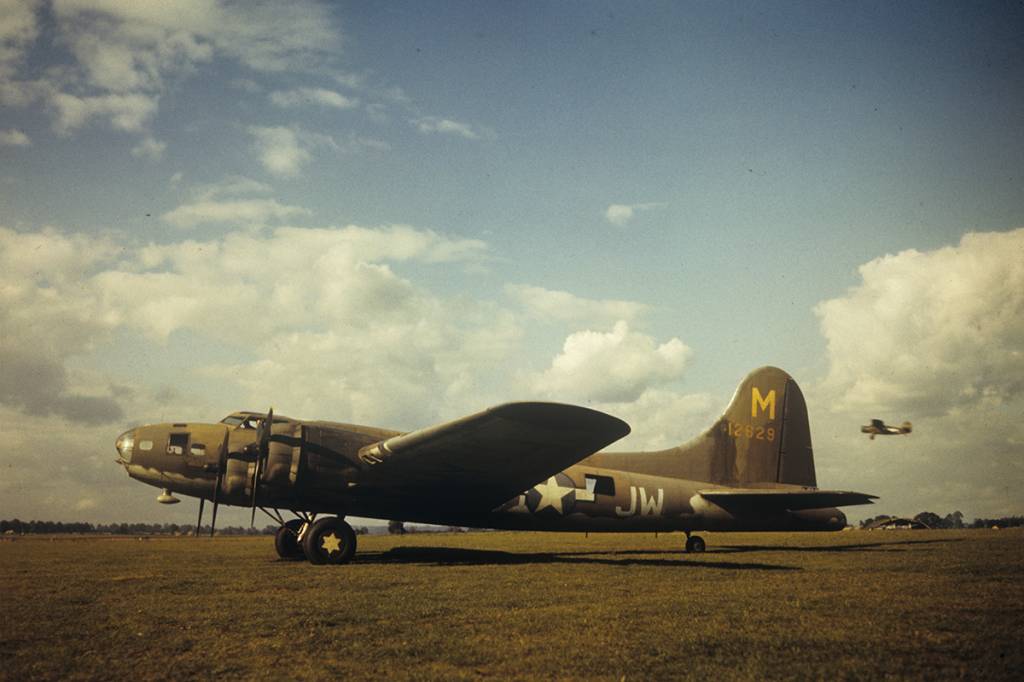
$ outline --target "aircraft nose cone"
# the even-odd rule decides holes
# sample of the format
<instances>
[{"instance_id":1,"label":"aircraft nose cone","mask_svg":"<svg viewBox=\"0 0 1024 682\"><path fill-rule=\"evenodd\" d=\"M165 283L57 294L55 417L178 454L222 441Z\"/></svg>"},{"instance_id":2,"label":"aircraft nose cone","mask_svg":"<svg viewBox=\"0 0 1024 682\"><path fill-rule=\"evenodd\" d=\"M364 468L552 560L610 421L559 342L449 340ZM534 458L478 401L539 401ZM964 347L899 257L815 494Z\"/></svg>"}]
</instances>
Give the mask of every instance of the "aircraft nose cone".
<instances>
[{"instance_id":1,"label":"aircraft nose cone","mask_svg":"<svg viewBox=\"0 0 1024 682\"><path fill-rule=\"evenodd\" d=\"M845 514L841 511L837 510L836 517L836 527L840 529L847 527L847 518Z\"/></svg>"},{"instance_id":2,"label":"aircraft nose cone","mask_svg":"<svg viewBox=\"0 0 1024 682\"><path fill-rule=\"evenodd\" d=\"M135 430L133 429L121 434L115 441L115 447L118 452L120 463L125 464L130 463L135 445Z\"/></svg>"}]
</instances>

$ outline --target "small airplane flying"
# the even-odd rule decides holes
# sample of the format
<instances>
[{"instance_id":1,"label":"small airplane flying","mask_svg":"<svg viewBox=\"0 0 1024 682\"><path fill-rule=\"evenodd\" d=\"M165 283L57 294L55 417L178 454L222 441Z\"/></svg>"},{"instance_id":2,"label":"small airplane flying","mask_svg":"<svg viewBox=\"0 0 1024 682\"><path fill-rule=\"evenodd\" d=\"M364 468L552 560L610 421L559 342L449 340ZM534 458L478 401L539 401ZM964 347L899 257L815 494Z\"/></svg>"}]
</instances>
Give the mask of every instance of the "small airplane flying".
<instances>
[{"instance_id":1,"label":"small airplane flying","mask_svg":"<svg viewBox=\"0 0 1024 682\"><path fill-rule=\"evenodd\" d=\"M861 433L870 434L869 439L874 440L877 435L906 435L912 433L912 424L908 421L903 422L900 426L888 426L882 420L876 419L872 419L870 424L861 426Z\"/></svg>"},{"instance_id":2,"label":"small airplane flying","mask_svg":"<svg viewBox=\"0 0 1024 682\"><path fill-rule=\"evenodd\" d=\"M700 436L679 446L656 452L612 453L597 452L630 432L628 424L614 417L585 407L543 402L508 403L450 422L408 433L348 424L291 419L270 413L236 412L217 424L175 423L140 426L117 437L118 461L131 477L164 490L157 501L176 503L175 492L200 498L198 531L206 499L213 502L213 526L220 503L261 509L280 525L274 547L283 559L306 559L315 564L343 564L353 559L357 537L344 517L351 516L481 528L563 531L684 531L686 551L703 552L706 543L695 531L748 531L841 530L847 518L835 507L871 503L875 495L818 489L805 400L795 381L783 370L766 366L747 375L722 417ZM280 510L288 510L296 517L286 521Z\"/></svg>"}]
</instances>

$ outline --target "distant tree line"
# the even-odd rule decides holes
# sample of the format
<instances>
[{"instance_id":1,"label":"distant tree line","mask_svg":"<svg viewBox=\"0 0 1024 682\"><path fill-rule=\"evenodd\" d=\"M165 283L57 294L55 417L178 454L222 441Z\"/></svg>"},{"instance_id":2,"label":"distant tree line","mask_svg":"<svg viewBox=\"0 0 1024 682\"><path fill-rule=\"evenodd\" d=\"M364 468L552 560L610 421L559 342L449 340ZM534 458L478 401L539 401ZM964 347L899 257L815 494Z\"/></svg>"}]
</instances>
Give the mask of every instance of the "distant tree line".
<instances>
[{"instance_id":1,"label":"distant tree line","mask_svg":"<svg viewBox=\"0 0 1024 682\"><path fill-rule=\"evenodd\" d=\"M85 522L60 522L35 520L25 521L16 518L11 520L0 520L0 535L45 534L92 534L115 535L165 535L170 536L195 534L195 526L191 524L160 523L126 523L96 524ZM256 528L233 526L218 526L216 530L217 535L239 536L274 535L279 527L275 525L268 525L262 528ZM390 521L388 527L388 532L394 534L416 533L431 530L443 530L447 532L465 532L464 528L451 526L444 528L407 526L401 521ZM354 526L353 530L358 535L369 534L370 530L367 526ZM200 528L199 535L209 535L210 525L205 525Z\"/></svg>"},{"instance_id":2,"label":"distant tree line","mask_svg":"<svg viewBox=\"0 0 1024 682\"><path fill-rule=\"evenodd\" d=\"M15 534L98 534L121 535L176 535L191 534L195 532L195 526L190 524L160 523L126 523L96 524L85 522L61 522L33 520L23 521L16 519L0 521L0 533L6 534L10 531ZM277 530L277 525L269 525L262 528L256 528L233 526L217 527L216 532L221 535L273 535ZM209 534L211 526L207 525L200 528L200 534Z\"/></svg>"},{"instance_id":3,"label":"distant tree line","mask_svg":"<svg viewBox=\"0 0 1024 682\"><path fill-rule=\"evenodd\" d=\"M1017 527L1024 526L1024 516L1013 516L1009 517L1003 517L996 519L984 519L978 518L974 520L970 526L972 528L989 528L995 526L1002 527Z\"/></svg>"},{"instance_id":4,"label":"distant tree line","mask_svg":"<svg viewBox=\"0 0 1024 682\"><path fill-rule=\"evenodd\" d=\"M987 528L994 526L1005 527L1024 526L1024 516L1016 516L991 519L976 518L969 524L965 523L963 514L959 511L955 511L943 517L933 512L926 511L913 516L912 520L920 522L929 528L938 529ZM903 518L887 515L881 515L865 519L860 522L860 527L864 528L893 519Z\"/></svg>"},{"instance_id":5,"label":"distant tree line","mask_svg":"<svg viewBox=\"0 0 1024 682\"><path fill-rule=\"evenodd\" d=\"M195 533L195 526L191 524L160 523L126 523L96 524L85 522L60 522L33 520L24 521L16 519L0 521L0 534L92 534L115 535L191 535ZM233 536L247 536L274 535L280 526L268 525L262 528L231 526L217 526L216 535ZM357 526L352 529L357 535L366 534L370 531L364 526ZM205 525L200 528L199 535L209 535L211 526Z\"/></svg>"}]
</instances>

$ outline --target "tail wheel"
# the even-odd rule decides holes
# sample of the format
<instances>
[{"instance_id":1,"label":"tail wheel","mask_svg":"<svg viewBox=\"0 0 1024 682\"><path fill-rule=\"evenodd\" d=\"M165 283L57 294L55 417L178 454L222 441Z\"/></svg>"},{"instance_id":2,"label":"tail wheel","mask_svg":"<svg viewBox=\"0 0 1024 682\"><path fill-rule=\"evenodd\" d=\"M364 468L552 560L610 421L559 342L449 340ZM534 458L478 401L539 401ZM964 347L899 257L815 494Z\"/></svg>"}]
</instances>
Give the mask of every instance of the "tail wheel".
<instances>
[{"instance_id":1,"label":"tail wheel","mask_svg":"<svg viewBox=\"0 0 1024 682\"><path fill-rule=\"evenodd\" d=\"M687 552L696 553L700 553L705 551L706 545L705 540L699 536L694 535L692 536L688 536L685 547Z\"/></svg>"},{"instance_id":2,"label":"tail wheel","mask_svg":"<svg viewBox=\"0 0 1024 682\"><path fill-rule=\"evenodd\" d=\"M302 548L307 559L314 564L345 564L351 560L356 550L356 536L351 526L342 519L334 517L328 517L317 520L305 532L302 542Z\"/></svg>"},{"instance_id":3,"label":"tail wheel","mask_svg":"<svg viewBox=\"0 0 1024 682\"><path fill-rule=\"evenodd\" d=\"M304 551L298 540L299 533L304 522L300 519L294 519L287 522L281 527L278 530L275 537L275 548L280 558L286 560L302 560L305 556Z\"/></svg>"}]
</instances>

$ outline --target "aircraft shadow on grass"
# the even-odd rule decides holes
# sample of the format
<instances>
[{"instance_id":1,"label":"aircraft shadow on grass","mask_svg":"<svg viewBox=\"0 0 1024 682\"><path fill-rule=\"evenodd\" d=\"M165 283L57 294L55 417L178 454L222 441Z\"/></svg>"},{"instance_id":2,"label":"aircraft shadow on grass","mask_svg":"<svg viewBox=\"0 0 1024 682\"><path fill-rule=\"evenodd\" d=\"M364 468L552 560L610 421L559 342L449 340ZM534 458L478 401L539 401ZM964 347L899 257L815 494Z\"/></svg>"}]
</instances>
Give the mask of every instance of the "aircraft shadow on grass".
<instances>
[{"instance_id":1,"label":"aircraft shadow on grass","mask_svg":"<svg viewBox=\"0 0 1024 682\"><path fill-rule=\"evenodd\" d=\"M630 550L613 552L583 552L527 553L442 547L397 547L385 552L360 554L357 560L358 564L411 564L456 565L513 565L536 564L584 564L626 566L653 566L711 568L735 570L765 570L784 571L801 570L797 567L772 564L743 562L697 561L682 559L678 553Z\"/></svg>"},{"instance_id":2,"label":"aircraft shadow on grass","mask_svg":"<svg viewBox=\"0 0 1024 682\"><path fill-rule=\"evenodd\" d=\"M961 542L960 538L950 538L946 539L912 540L894 542L885 542L865 543L831 546L815 546L803 547L770 545L766 546L756 545L724 546L719 547L716 551L724 553L773 552L818 553L869 552L905 552L909 550L904 545L922 545Z\"/></svg>"}]
</instances>

